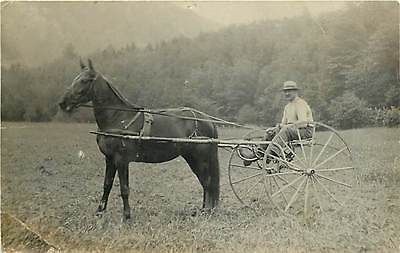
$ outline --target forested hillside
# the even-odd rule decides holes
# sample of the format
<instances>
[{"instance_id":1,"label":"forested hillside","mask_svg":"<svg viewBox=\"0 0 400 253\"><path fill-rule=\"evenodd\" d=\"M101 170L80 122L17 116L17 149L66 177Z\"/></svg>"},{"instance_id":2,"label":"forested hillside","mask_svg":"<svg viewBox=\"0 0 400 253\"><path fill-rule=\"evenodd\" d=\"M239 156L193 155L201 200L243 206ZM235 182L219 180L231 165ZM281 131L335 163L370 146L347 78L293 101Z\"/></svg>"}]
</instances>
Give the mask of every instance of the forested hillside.
<instances>
[{"instance_id":1,"label":"forested hillside","mask_svg":"<svg viewBox=\"0 0 400 253\"><path fill-rule=\"evenodd\" d=\"M345 9L314 18L306 12L301 16L283 20L259 22L248 25L232 26L217 32L203 33L194 38L181 37L155 44L149 44L144 49L133 44L123 48L108 47L89 56L93 61L96 68L112 81L132 102L151 108L182 106L190 106L229 120L266 125L272 125L279 119L284 102L279 91L284 80L295 80L302 89L302 94L312 107L316 119L343 128L347 128L378 124L386 120L377 108L400 107L399 60L399 5L395 2L364 2L357 4L348 3ZM64 48L62 57L50 64L35 68L29 68L19 65L2 68L2 120L25 120L40 121L53 119L57 113L57 100L79 72L79 58L72 44ZM89 114L85 108L78 120L86 120Z\"/></svg>"},{"instance_id":2,"label":"forested hillside","mask_svg":"<svg viewBox=\"0 0 400 253\"><path fill-rule=\"evenodd\" d=\"M76 51L83 54L87 54L111 45L117 48L123 47L133 41L140 46L144 46L148 43L153 43L178 36L195 37L201 32L212 31L218 29L219 25L197 15L189 10L181 8L170 2L154 2L150 1L144 2L131 1L121 2L86 2L82 1L66 2L51 2L40 1L36 2L15 2L9 3L1 9L2 19L2 57L3 63L10 64L18 61L31 66L36 66L55 59L60 56L63 48L69 44L73 44Z\"/></svg>"}]
</instances>

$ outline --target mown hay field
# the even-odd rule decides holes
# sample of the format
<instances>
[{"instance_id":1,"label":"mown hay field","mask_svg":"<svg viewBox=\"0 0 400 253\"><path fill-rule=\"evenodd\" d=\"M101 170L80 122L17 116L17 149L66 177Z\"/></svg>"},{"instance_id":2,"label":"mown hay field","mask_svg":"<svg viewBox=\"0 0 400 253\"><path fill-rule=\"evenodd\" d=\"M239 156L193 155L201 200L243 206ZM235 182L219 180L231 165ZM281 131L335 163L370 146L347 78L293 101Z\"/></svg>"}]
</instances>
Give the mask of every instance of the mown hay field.
<instances>
[{"instance_id":1,"label":"mown hay field","mask_svg":"<svg viewBox=\"0 0 400 253\"><path fill-rule=\"evenodd\" d=\"M400 129L377 128L350 130L341 132L353 151L356 170L352 189L344 206L323 213L306 222L300 217L287 217L273 211L260 214L241 206L235 198L228 183L227 170L228 152L221 149L219 153L221 172L221 198L220 207L210 214L201 212L202 190L197 180L182 158L160 164L130 163L130 201L134 220L127 224L121 221L122 213L122 201L119 195L119 185L117 176L109 199L108 210L101 218L94 216L102 191L104 168L104 160L96 145L95 136L88 134L89 130L95 130L97 126L90 124L35 123L13 123L3 122L1 133L1 176L2 246L5 251L25 250L39 252L49 250L42 242L36 244L31 240L38 240L36 234L64 252L289 252L398 252L400 248ZM242 136L246 131L233 129L220 129L220 136ZM36 236L27 236L25 229L15 229L16 224L25 224ZM6 222L9 218L4 215L13 216L18 222ZM78 155L82 150L84 157Z\"/></svg>"}]
</instances>

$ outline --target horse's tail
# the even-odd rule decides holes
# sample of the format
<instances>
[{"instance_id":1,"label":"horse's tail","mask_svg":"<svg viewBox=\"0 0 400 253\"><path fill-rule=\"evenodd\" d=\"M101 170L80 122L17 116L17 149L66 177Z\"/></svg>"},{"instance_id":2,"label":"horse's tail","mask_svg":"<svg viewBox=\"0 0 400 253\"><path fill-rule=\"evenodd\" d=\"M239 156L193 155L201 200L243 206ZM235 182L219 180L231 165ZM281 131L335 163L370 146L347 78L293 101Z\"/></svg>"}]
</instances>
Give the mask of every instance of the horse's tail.
<instances>
[{"instance_id":1,"label":"horse's tail","mask_svg":"<svg viewBox=\"0 0 400 253\"><path fill-rule=\"evenodd\" d=\"M218 145L215 143L213 143L210 152L209 167L211 170L212 175L211 178L212 184L211 182L211 187L213 187L214 197L214 201L216 202L212 205L215 207L218 206L219 201L220 189L220 171L219 166L218 149ZM212 124L212 128L213 132L211 137L217 139L218 137L218 133L216 124Z\"/></svg>"},{"instance_id":2,"label":"horse's tail","mask_svg":"<svg viewBox=\"0 0 400 253\"><path fill-rule=\"evenodd\" d=\"M206 162L206 169L202 172L205 173L201 176L199 178L204 188L205 192L205 196L203 203L207 202L206 206L212 207L216 207L219 202L220 188L220 176L218 154L218 144L214 143L208 144L199 144L204 148L201 148L201 154L202 160ZM194 117L199 119L198 121L194 120L194 131L192 135L206 137L215 139L218 138L218 133L216 125L208 121L202 121L203 117L197 115L195 111L188 111Z\"/></svg>"}]
</instances>

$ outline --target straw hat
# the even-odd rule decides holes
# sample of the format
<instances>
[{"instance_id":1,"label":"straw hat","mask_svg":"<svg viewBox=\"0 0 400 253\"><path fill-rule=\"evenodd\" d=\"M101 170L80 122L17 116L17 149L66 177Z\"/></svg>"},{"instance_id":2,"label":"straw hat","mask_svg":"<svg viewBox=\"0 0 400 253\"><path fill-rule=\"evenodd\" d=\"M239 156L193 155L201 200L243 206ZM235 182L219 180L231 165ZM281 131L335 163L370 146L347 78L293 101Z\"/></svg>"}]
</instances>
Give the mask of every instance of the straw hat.
<instances>
[{"instance_id":1,"label":"straw hat","mask_svg":"<svg viewBox=\"0 0 400 253\"><path fill-rule=\"evenodd\" d=\"M283 91L286 90L297 90L299 89L296 82L292 81L285 81L282 89Z\"/></svg>"}]
</instances>

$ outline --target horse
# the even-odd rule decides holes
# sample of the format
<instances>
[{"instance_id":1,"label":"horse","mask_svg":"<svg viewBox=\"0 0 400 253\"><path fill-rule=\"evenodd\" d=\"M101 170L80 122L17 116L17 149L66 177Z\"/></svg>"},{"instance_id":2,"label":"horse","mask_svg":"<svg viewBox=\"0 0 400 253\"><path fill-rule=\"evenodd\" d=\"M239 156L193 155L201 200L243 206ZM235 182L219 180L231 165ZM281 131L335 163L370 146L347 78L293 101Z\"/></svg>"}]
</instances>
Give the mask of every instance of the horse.
<instances>
[{"instance_id":1,"label":"horse","mask_svg":"<svg viewBox=\"0 0 400 253\"><path fill-rule=\"evenodd\" d=\"M121 196L123 204L123 219L126 221L131 219L131 209L129 203L129 162L162 163L182 156L198 179L203 189L203 210L212 210L218 206L220 189L219 185L220 177L219 173L218 148L214 143L209 144L179 143L129 140L110 136L97 135L97 144L105 159L105 174L103 188L103 194L95 214L100 216L106 211L108 199L117 170L118 172ZM89 58L87 67L81 60L80 65L81 71L74 79L61 98L59 105L60 109L68 114L73 112L76 108L92 101L94 116L100 132L128 131L133 133L140 132L145 127L145 114L139 107L128 100L99 72L94 69L92 62ZM188 120L187 114L193 117L193 112L177 110L175 112L183 117L173 117L157 114L153 115L151 127L147 136L174 138L189 138L195 136L210 138L219 138L216 126L212 123L199 120ZM119 108L128 110L118 110L109 108Z\"/></svg>"}]
</instances>

